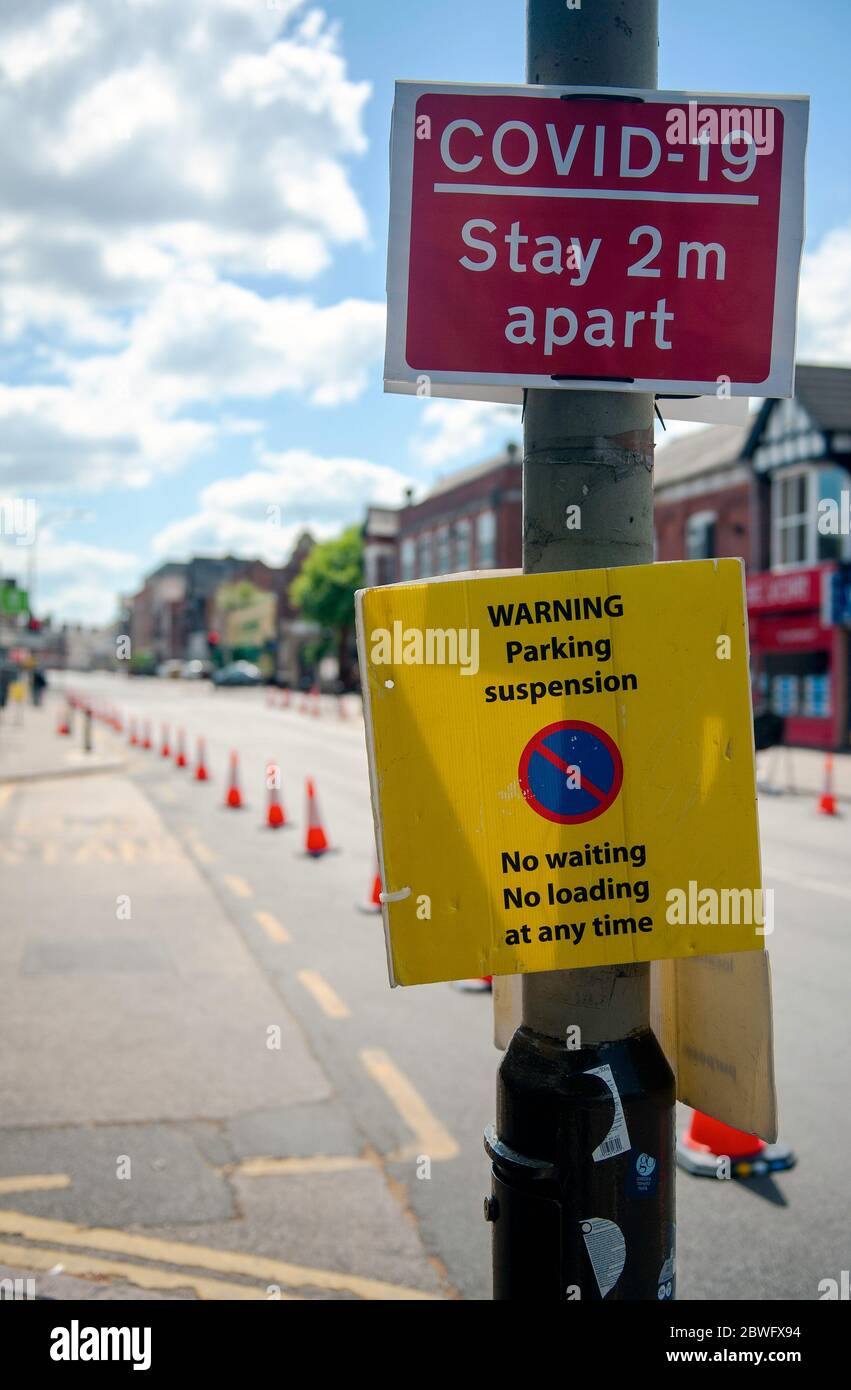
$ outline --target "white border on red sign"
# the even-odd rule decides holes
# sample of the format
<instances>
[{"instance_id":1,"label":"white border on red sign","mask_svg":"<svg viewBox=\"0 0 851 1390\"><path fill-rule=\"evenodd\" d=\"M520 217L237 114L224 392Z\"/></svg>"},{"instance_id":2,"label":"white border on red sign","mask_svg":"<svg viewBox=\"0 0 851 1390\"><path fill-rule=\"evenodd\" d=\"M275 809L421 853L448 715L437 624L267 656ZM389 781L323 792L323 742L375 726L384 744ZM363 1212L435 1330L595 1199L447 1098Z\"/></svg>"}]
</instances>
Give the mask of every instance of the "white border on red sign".
<instances>
[{"instance_id":1,"label":"white border on red sign","mask_svg":"<svg viewBox=\"0 0 851 1390\"><path fill-rule=\"evenodd\" d=\"M809 97L685 92L626 88L525 85L454 84L437 82L397 81L391 135L390 166L391 189L387 279L388 312L384 380L385 392L418 395L418 383L428 378L428 395L521 405L525 388L671 393L675 395L717 395L718 382L675 379L636 379L629 384L590 379L559 383L544 375L429 371L409 368L405 356L410 248L415 109L420 97L429 93L557 98L564 94L642 97L644 102L683 106L689 103L776 107L785 117L777 260L770 370L764 381L731 383L727 389L734 396L791 397L794 393L795 344L799 271L804 237L804 168L809 106Z\"/></svg>"}]
</instances>

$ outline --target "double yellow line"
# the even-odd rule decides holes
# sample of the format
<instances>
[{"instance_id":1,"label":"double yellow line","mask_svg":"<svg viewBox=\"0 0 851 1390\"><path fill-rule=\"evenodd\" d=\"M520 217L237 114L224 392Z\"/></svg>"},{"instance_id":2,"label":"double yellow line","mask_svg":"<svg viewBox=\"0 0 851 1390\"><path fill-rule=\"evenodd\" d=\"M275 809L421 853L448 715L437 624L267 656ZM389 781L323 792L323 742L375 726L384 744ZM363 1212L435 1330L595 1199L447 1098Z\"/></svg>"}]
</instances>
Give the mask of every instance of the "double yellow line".
<instances>
[{"instance_id":1,"label":"double yellow line","mask_svg":"<svg viewBox=\"0 0 851 1390\"><path fill-rule=\"evenodd\" d=\"M110 1275L149 1289L193 1288L201 1299L269 1298L285 1297L283 1289L350 1293L361 1299L386 1301L439 1300L441 1295L356 1275L298 1265L259 1255L226 1250L104 1228L97 1229L0 1208L0 1234L43 1243L37 1248L0 1242L0 1260L19 1268L53 1269L59 1264L70 1273ZM253 1285L153 1268L153 1264L139 1265L136 1260L203 1271L216 1276L237 1276L254 1281ZM68 1246L113 1257L131 1256L133 1263L113 1258L101 1259L89 1253L77 1255L55 1247Z\"/></svg>"}]
</instances>

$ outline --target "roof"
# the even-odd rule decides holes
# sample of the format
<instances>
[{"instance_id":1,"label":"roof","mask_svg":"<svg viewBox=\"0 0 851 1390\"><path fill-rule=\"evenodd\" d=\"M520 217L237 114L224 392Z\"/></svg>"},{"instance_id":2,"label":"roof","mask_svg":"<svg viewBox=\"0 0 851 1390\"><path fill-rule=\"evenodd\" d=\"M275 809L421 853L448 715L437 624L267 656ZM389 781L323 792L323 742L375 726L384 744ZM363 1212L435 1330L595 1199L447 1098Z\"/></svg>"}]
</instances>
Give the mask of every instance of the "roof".
<instances>
[{"instance_id":1,"label":"roof","mask_svg":"<svg viewBox=\"0 0 851 1390\"><path fill-rule=\"evenodd\" d=\"M479 463L451 473L437 480L425 497L432 497L453 489L513 463L520 466L523 456L518 448L511 452L505 451L498 455Z\"/></svg>"},{"instance_id":2,"label":"roof","mask_svg":"<svg viewBox=\"0 0 851 1390\"><path fill-rule=\"evenodd\" d=\"M655 486L657 490L699 476L731 466L741 459L744 447L753 427L753 419L742 425L712 425L687 434L658 447L655 456Z\"/></svg>"},{"instance_id":3,"label":"roof","mask_svg":"<svg viewBox=\"0 0 851 1390\"><path fill-rule=\"evenodd\" d=\"M851 430L851 368L798 363L796 367L795 390L796 397L810 416L815 426L826 431Z\"/></svg>"},{"instance_id":4,"label":"roof","mask_svg":"<svg viewBox=\"0 0 851 1390\"><path fill-rule=\"evenodd\" d=\"M399 527L399 507L393 508L383 506L370 506L367 508L366 535L367 539L384 539L393 538L398 535Z\"/></svg>"}]
</instances>

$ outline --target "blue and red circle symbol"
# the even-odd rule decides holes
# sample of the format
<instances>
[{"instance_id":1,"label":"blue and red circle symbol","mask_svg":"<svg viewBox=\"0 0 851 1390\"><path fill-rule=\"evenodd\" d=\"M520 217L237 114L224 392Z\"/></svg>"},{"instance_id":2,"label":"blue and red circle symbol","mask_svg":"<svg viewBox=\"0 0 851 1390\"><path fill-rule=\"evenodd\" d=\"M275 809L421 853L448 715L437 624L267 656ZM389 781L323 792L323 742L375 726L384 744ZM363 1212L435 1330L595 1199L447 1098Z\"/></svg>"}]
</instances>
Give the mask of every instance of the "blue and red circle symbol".
<instances>
[{"instance_id":1,"label":"blue and red circle symbol","mask_svg":"<svg viewBox=\"0 0 851 1390\"><path fill-rule=\"evenodd\" d=\"M616 743L605 731L590 723L568 719L548 725L533 736L523 750L518 769L520 787L524 799L537 814L551 821L567 825L578 824L596 818L611 806L619 794L623 779L623 761Z\"/></svg>"}]
</instances>

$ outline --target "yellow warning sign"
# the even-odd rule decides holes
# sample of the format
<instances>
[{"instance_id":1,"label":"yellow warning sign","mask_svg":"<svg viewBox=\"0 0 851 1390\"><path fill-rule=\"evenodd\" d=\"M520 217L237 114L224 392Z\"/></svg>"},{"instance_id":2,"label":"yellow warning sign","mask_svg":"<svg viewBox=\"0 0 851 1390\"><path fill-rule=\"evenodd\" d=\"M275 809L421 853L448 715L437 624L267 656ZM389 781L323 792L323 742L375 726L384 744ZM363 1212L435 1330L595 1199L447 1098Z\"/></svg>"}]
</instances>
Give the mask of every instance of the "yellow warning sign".
<instances>
[{"instance_id":1,"label":"yellow warning sign","mask_svg":"<svg viewBox=\"0 0 851 1390\"><path fill-rule=\"evenodd\" d=\"M428 581L360 591L357 598L358 634L391 982L403 984L759 949L772 928L769 895L761 892L743 566L739 560L727 559L529 576L514 574Z\"/></svg>"}]
</instances>

